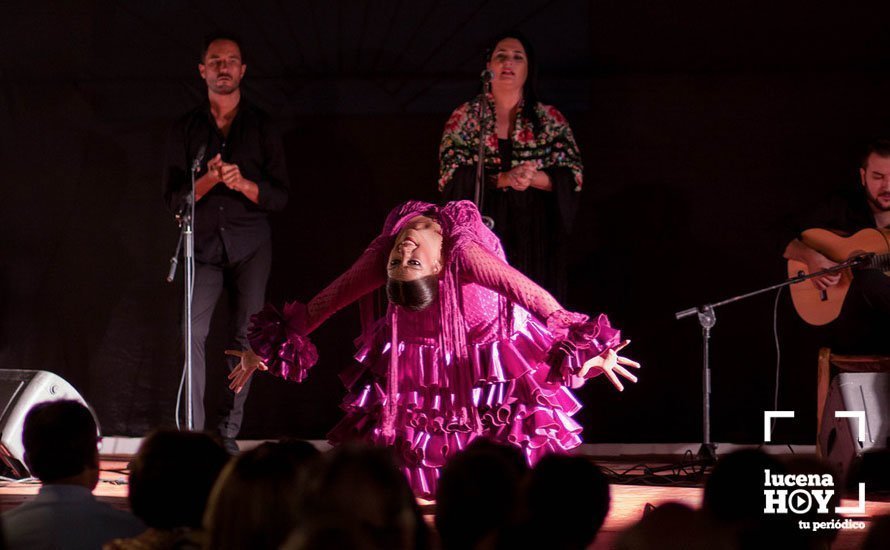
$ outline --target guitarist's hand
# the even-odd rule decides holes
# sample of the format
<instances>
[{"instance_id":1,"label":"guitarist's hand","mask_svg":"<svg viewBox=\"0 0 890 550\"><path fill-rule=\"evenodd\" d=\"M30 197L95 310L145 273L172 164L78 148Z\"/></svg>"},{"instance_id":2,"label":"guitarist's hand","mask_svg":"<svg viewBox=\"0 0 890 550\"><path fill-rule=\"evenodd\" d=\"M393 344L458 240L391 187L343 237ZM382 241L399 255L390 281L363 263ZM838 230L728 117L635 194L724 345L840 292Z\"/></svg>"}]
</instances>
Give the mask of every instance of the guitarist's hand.
<instances>
[{"instance_id":1,"label":"guitarist's hand","mask_svg":"<svg viewBox=\"0 0 890 550\"><path fill-rule=\"evenodd\" d=\"M811 274L826 269L834 267L838 264L808 245L803 242L799 239L794 239L788 243L783 255L786 259L793 260L806 264L807 268L807 274ZM823 291L830 287L839 284L842 275L838 272L810 279L811 282L817 290Z\"/></svg>"},{"instance_id":2,"label":"guitarist's hand","mask_svg":"<svg viewBox=\"0 0 890 550\"><path fill-rule=\"evenodd\" d=\"M806 262L808 267L808 273L812 273L837 266L838 264L829 259L820 253L814 251L810 259ZM819 290L823 291L830 287L837 285L841 279L841 272L829 274L811 279L812 284Z\"/></svg>"}]
</instances>

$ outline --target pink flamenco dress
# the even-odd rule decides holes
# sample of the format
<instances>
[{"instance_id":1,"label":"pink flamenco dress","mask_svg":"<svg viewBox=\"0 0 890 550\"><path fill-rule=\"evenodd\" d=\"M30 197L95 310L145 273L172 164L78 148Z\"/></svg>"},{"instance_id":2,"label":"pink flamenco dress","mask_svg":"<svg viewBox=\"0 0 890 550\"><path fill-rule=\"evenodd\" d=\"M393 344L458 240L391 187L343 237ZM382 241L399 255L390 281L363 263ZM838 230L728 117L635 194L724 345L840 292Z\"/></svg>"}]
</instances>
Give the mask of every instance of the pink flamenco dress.
<instances>
[{"instance_id":1,"label":"pink flamenco dress","mask_svg":"<svg viewBox=\"0 0 890 550\"><path fill-rule=\"evenodd\" d=\"M252 349L268 364L269 372L291 381L302 381L318 356L307 336L333 313L353 302L361 301L363 331L357 342L356 363L339 374L348 391L341 405L346 415L327 435L333 443L356 439L393 447L417 496L435 496L439 468L478 436L519 446L531 466L546 453L566 451L579 445L582 427L571 418L582 407L570 390L584 381L576 375L584 362L619 344L620 334L602 314L591 322L586 315L565 311L551 295L506 263L498 238L482 223L476 206L468 201L453 202L441 207L413 200L391 211L381 233L352 266L306 305L290 302L280 312L270 305L253 317L249 336ZM386 262L395 238L407 222L422 214L437 219L443 230L443 272L439 277L438 301L419 313L391 305L379 317L373 314L374 293L385 284Z\"/></svg>"}]
</instances>

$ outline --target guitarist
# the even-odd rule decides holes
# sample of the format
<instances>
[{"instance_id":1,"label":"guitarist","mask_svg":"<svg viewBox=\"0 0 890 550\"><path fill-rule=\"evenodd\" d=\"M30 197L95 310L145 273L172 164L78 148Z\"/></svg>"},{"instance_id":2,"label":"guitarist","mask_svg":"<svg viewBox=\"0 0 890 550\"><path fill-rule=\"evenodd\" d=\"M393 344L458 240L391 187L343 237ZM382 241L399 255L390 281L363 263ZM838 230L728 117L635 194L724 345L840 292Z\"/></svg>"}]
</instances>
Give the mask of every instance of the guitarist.
<instances>
[{"instance_id":1,"label":"guitarist","mask_svg":"<svg viewBox=\"0 0 890 550\"><path fill-rule=\"evenodd\" d=\"M859 185L850 188L809 212L798 221L796 228L798 232L811 228L821 228L835 230L849 235L866 228L890 228L890 139L877 139L868 144L861 164ZM830 345L839 353L890 353L890 278L876 269L863 269L856 271L838 317L828 325ZM805 244L797 237L786 244L784 258L805 263L812 272L835 266L835 262ZM836 273L812 279L812 283L821 291L840 282L840 274Z\"/></svg>"}]
</instances>

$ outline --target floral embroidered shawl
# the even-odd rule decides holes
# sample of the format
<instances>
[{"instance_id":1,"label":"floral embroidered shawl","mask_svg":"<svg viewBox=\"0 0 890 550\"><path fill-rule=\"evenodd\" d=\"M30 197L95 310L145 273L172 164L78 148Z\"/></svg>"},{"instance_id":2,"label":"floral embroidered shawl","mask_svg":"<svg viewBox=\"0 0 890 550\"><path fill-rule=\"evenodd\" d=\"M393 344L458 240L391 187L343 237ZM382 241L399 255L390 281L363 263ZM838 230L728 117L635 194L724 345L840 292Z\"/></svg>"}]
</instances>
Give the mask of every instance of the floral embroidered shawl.
<instances>
[{"instance_id":1,"label":"floral embroidered shawl","mask_svg":"<svg viewBox=\"0 0 890 550\"><path fill-rule=\"evenodd\" d=\"M501 168L495 124L493 95L486 94L488 114L485 131L485 167L494 172L504 171L528 161L535 161L540 169L559 167L570 169L574 177L575 191L580 191L583 181L583 167L579 151L572 132L565 117L555 107L537 103L534 109L540 121L540 130L536 135L531 121L522 117L522 103L520 105L511 139L513 147L511 167ZM446 124L439 152L440 163L439 190L443 189L458 167L476 164L479 139L479 109L482 95L477 97L454 110Z\"/></svg>"}]
</instances>

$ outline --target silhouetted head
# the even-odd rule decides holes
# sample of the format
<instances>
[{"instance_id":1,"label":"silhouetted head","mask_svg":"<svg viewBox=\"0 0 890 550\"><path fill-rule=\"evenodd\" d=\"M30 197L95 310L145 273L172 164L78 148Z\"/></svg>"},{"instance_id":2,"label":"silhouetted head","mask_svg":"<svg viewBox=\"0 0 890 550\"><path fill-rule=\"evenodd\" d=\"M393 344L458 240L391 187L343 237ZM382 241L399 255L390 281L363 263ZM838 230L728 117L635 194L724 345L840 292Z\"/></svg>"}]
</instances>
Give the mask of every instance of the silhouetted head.
<instances>
[{"instance_id":1,"label":"silhouetted head","mask_svg":"<svg viewBox=\"0 0 890 550\"><path fill-rule=\"evenodd\" d=\"M99 464L97 424L90 410L79 402L71 400L62 400L42 403L34 406L28 413L25 419L22 437L25 463L33 475L45 483L52 483L81 474L88 470L94 471L97 482Z\"/></svg>"},{"instance_id":2,"label":"silhouetted head","mask_svg":"<svg viewBox=\"0 0 890 550\"><path fill-rule=\"evenodd\" d=\"M525 497L528 531L533 536L538 533L546 533L546 539L539 541L554 549L586 548L593 542L608 513L610 504L610 491L608 481L597 465L584 457L552 454L542 458L532 471L526 484ZM563 525L559 530L548 529L554 525Z\"/></svg>"},{"instance_id":3,"label":"silhouetted head","mask_svg":"<svg viewBox=\"0 0 890 550\"><path fill-rule=\"evenodd\" d=\"M425 547L428 534L414 496L405 477L396 465L390 449L377 448L359 444L345 444L323 455L310 471L301 508L303 512L295 539L303 543L295 547L320 548L322 540L332 545L337 540L362 539L366 547L383 549L406 550ZM316 539L315 547L306 541ZM342 547L357 547L350 544Z\"/></svg>"},{"instance_id":4,"label":"silhouetted head","mask_svg":"<svg viewBox=\"0 0 890 550\"><path fill-rule=\"evenodd\" d=\"M145 439L130 466L129 489L129 499L132 512L150 527L161 529L171 529L179 527L200 528L210 492L220 472L229 459L228 452L208 435L203 433L169 430L155 431Z\"/></svg>"},{"instance_id":5,"label":"silhouetted head","mask_svg":"<svg viewBox=\"0 0 890 550\"><path fill-rule=\"evenodd\" d=\"M731 532L742 548L762 548L774 544L778 547L785 547L799 540L800 534L794 515L764 514L766 471L772 476L787 474L788 468L776 458L758 449L746 449L733 452L721 457L706 483L703 498L703 512L718 524Z\"/></svg>"},{"instance_id":6,"label":"silhouetted head","mask_svg":"<svg viewBox=\"0 0 890 550\"><path fill-rule=\"evenodd\" d=\"M440 534L443 550L454 550L476 547L480 542L492 543L517 525L519 517L519 487L527 467L520 450L516 446L499 444L482 438L477 438L461 452L450 459L442 470L438 486L435 524Z\"/></svg>"},{"instance_id":7,"label":"silhouetted head","mask_svg":"<svg viewBox=\"0 0 890 550\"><path fill-rule=\"evenodd\" d=\"M718 529L709 521L708 516L682 503L676 502L668 502L658 506L644 515L642 519L621 534L613 547L617 550L692 550L733 549L738 547L733 543L732 537Z\"/></svg>"},{"instance_id":8,"label":"silhouetted head","mask_svg":"<svg viewBox=\"0 0 890 550\"><path fill-rule=\"evenodd\" d=\"M763 515L764 501L764 478L766 469L775 474L785 473L786 468L778 459L760 450L754 449L746 449L733 452L722 456L706 482L703 497L703 509L711 514L717 520L731 522L756 520Z\"/></svg>"},{"instance_id":9,"label":"silhouetted head","mask_svg":"<svg viewBox=\"0 0 890 550\"><path fill-rule=\"evenodd\" d=\"M296 524L300 515L299 504L308 459L304 451L290 444L264 443L254 449L242 453L226 465L213 488L203 522L209 537L208 547L220 550L249 548L262 549L276 549L280 547Z\"/></svg>"}]
</instances>

